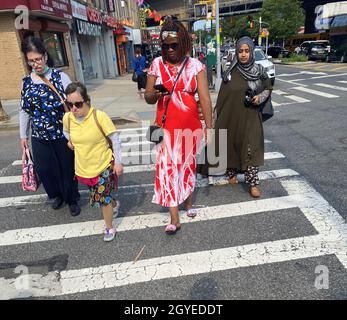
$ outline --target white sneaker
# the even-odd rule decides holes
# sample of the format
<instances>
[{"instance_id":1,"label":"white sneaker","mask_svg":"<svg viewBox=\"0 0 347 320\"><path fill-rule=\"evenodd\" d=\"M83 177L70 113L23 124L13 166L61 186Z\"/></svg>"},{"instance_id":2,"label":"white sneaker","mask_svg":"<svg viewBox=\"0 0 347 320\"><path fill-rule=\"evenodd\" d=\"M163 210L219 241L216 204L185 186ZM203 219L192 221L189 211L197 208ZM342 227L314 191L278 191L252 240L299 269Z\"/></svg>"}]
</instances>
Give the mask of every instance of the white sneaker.
<instances>
[{"instance_id":1,"label":"white sneaker","mask_svg":"<svg viewBox=\"0 0 347 320\"><path fill-rule=\"evenodd\" d=\"M105 242L109 242L113 240L115 236L116 232L117 231L113 228L110 229L106 228L104 234L104 239L103 239Z\"/></svg>"},{"instance_id":2,"label":"white sneaker","mask_svg":"<svg viewBox=\"0 0 347 320\"><path fill-rule=\"evenodd\" d=\"M212 176L208 176L208 184L210 185L214 185L214 180Z\"/></svg>"},{"instance_id":3,"label":"white sneaker","mask_svg":"<svg viewBox=\"0 0 347 320\"><path fill-rule=\"evenodd\" d=\"M116 205L113 209L113 218L116 218L118 216L119 212L120 202L119 200L115 200Z\"/></svg>"}]
</instances>

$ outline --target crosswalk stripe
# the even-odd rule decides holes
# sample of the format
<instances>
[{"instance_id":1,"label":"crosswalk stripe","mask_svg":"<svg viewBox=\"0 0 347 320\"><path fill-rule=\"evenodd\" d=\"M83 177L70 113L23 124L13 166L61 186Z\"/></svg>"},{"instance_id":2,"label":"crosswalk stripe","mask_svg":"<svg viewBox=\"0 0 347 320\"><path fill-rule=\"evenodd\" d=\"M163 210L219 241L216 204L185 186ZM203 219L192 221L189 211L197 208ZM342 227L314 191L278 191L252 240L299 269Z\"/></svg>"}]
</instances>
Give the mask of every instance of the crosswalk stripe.
<instances>
[{"instance_id":1,"label":"crosswalk stripe","mask_svg":"<svg viewBox=\"0 0 347 320\"><path fill-rule=\"evenodd\" d=\"M226 248L188 253L120 263L95 267L70 270L60 272L55 271L45 275L29 275L31 281L36 281L30 296L57 296L128 285L137 283L177 277L232 269L322 256L335 254L346 269L347 263L346 246L347 229L343 218L331 207L327 201L304 180L295 178L280 181L287 192L288 196L273 199L255 200L249 202L232 204L235 208L227 208L220 206L215 207L212 214L208 210L213 208L201 209L199 214L195 219L203 218L204 213L207 220L213 220L216 210L223 214L218 218L224 218L225 210L236 216L245 214L243 206L248 205L250 210L256 206L263 205L263 212L274 209L280 198L283 205L299 207L318 232L318 235L314 235L281 240L258 243ZM15 298L15 279L0 278L1 294L2 299ZM142 220L140 228L145 228ZM248 210L247 214L252 214Z\"/></svg>"},{"instance_id":2,"label":"crosswalk stripe","mask_svg":"<svg viewBox=\"0 0 347 320\"><path fill-rule=\"evenodd\" d=\"M145 172L154 171L155 169L155 164L146 164L144 165L125 166L124 169L124 173L130 173ZM22 177L20 176L6 176L4 177L0 177L0 184L18 183L22 181ZM268 152L264 154L264 159L267 160L281 159L286 157L281 153L279 152ZM142 152L138 152L138 154L145 155L155 154L155 151L149 151L146 153Z\"/></svg>"},{"instance_id":3,"label":"crosswalk stripe","mask_svg":"<svg viewBox=\"0 0 347 320\"><path fill-rule=\"evenodd\" d=\"M282 95L287 95L287 93L280 90L273 90L272 92L273 94Z\"/></svg>"},{"instance_id":4,"label":"crosswalk stripe","mask_svg":"<svg viewBox=\"0 0 347 320\"><path fill-rule=\"evenodd\" d=\"M276 102L273 100L271 100L273 107L277 107L281 105L281 104Z\"/></svg>"},{"instance_id":5,"label":"crosswalk stripe","mask_svg":"<svg viewBox=\"0 0 347 320\"><path fill-rule=\"evenodd\" d=\"M289 95L285 96L285 97L296 102L301 103L305 103L310 102L312 101L301 97L300 97L293 95Z\"/></svg>"},{"instance_id":6,"label":"crosswalk stripe","mask_svg":"<svg viewBox=\"0 0 347 320\"><path fill-rule=\"evenodd\" d=\"M347 73L341 73L339 74L328 75L320 76L313 77L310 79L319 79L326 78L337 77L346 76L347 74Z\"/></svg>"},{"instance_id":7,"label":"crosswalk stripe","mask_svg":"<svg viewBox=\"0 0 347 320\"><path fill-rule=\"evenodd\" d=\"M26 203L35 204L39 203L40 204L47 199L47 194L34 194L36 195L21 196L2 198L0 198L0 208L7 207L22 205ZM295 171L290 169L280 169L278 170L273 170L260 172L259 175L260 180L278 179L278 178L298 176L300 174ZM138 188L145 188L152 187L155 185L152 183L148 184L142 184L136 185L124 186L118 187L119 191L125 191L128 195L128 191L134 190L133 193L138 193ZM201 181L197 181L196 186L197 188L202 187L208 187L208 182L203 180ZM216 178L216 184L228 184L226 178L222 177L220 178ZM87 190L83 190L79 192L82 194L87 194L88 192Z\"/></svg>"},{"instance_id":8,"label":"crosswalk stripe","mask_svg":"<svg viewBox=\"0 0 347 320\"><path fill-rule=\"evenodd\" d=\"M0 246L6 246L55 240L89 236L101 234L103 230L104 224L103 220L91 221L40 227L10 230L0 233ZM180 212L181 217L180 219L182 223L191 223L247 215L263 212L288 209L297 207L301 204L307 203L310 199L303 195L295 195L293 196L288 196L229 204L198 209L198 215L193 219L186 217L184 212ZM117 232L121 232L133 230L140 230L150 228L166 226L169 218L167 214L158 212L145 215L140 215L118 218L115 221Z\"/></svg>"},{"instance_id":9,"label":"crosswalk stripe","mask_svg":"<svg viewBox=\"0 0 347 320\"><path fill-rule=\"evenodd\" d=\"M128 128L124 129L120 129L119 131L122 135L123 132L140 131L141 132L146 131L148 130L148 126L143 126L145 127Z\"/></svg>"},{"instance_id":10,"label":"crosswalk stripe","mask_svg":"<svg viewBox=\"0 0 347 320\"><path fill-rule=\"evenodd\" d=\"M336 82L347 84L347 81L341 80L343 81L338 81Z\"/></svg>"},{"instance_id":11,"label":"crosswalk stripe","mask_svg":"<svg viewBox=\"0 0 347 320\"><path fill-rule=\"evenodd\" d=\"M139 260L135 263L131 261L89 268L77 269L58 272L52 272L47 275L33 275L32 279L41 280L36 282L36 286L30 291L33 297L47 296L51 297L92 291L152 281L220 271L288 261L322 256L335 253L341 248L334 248L333 244L328 244L318 235L309 236L245 245L226 248L159 257L149 259ZM2 287L2 295L9 299L14 285L14 280L0 278Z\"/></svg>"},{"instance_id":12,"label":"crosswalk stripe","mask_svg":"<svg viewBox=\"0 0 347 320\"><path fill-rule=\"evenodd\" d=\"M129 146L144 145L153 145L155 144L149 141L133 141L135 142L131 142L123 143L120 145L123 147Z\"/></svg>"},{"instance_id":13,"label":"crosswalk stripe","mask_svg":"<svg viewBox=\"0 0 347 320\"><path fill-rule=\"evenodd\" d=\"M294 87L291 89L295 89L304 92L320 96L327 98L339 98L339 96L323 92L319 91L318 91L304 87L300 87L302 86L298 87Z\"/></svg>"},{"instance_id":14,"label":"crosswalk stripe","mask_svg":"<svg viewBox=\"0 0 347 320\"><path fill-rule=\"evenodd\" d=\"M122 158L124 159L128 157L131 158L131 157L142 156L147 156L155 153L155 151L153 148L152 150L140 151L126 152L122 153ZM12 166L17 166L22 165L22 160L16 160L12 162ZM264 143L267 144L273 143L272 142L272 141L267 139L264 139ZM266 158L266 154L265 152L265 156ZM124 166L127 167L129 166ZM126 162L125 160L124 162ZM1 176L0 179L1 180ZM1 182L0 183L1 185Z\"/></svg>"},{"instance_id":15,"label":"crosswalk stripe","mask_svg":"<svg viewBox=\"0 0 347 320\"><path fill-rule=\"evenodd\" d=\"M58 272L50 272L46 275L29 274L29 281L37 284L29 289L32 297L51 297L79 293L159 280L240 268L322 256L336 253L340 249L328 244L318 235L310 236L281 240L210 250L139 260L135 263L131 261L89 268L77 269ZM3 299L16 298L18 293L15 289L15 279L0 278Z\"/></svg>"},{"instance_id":16,"label":"crosswalk stripe","mask_svg":"<svg viewBox=\"0 0 347 320\"><path fill-rule=\"evenodd\" d=\"M345 87L336 86L324 83L315 83L314 85L327 88L334 89L334 90L347 91L347 88Z\"/></svg>"}]
</instances>

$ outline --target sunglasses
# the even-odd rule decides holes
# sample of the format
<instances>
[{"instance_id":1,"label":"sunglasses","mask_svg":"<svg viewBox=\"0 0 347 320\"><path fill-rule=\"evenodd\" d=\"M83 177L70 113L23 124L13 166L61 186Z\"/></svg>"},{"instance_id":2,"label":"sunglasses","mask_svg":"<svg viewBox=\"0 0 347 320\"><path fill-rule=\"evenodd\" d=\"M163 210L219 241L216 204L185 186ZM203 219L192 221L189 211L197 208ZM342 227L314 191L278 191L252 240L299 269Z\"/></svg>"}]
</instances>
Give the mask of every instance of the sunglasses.
<instances>
[{"instance_id":1,"label":"sunglasses","mask_svg":"<svg viewBox=\"0 0 347 320\"><path fill-rule=\"evenodd\" d=\"M72 109L74 105L77 109L78 109L82 108L84 103L84 101L80 101L76 102L73 103L66 100L65 103L69 109Z\"/></svg>"},{"instance_id":2,"label":"sunglasses","mask_svg":"<svg viewBox=\"0 0 347 320\"><path fill-rule=\"evenodd\" d=\"M162 45L162 49L166 51L170 49L171 48L173 50L177 50L179 45L178 43L170 43L172 44L163 43Z\"/></svg>"}]
</instances>

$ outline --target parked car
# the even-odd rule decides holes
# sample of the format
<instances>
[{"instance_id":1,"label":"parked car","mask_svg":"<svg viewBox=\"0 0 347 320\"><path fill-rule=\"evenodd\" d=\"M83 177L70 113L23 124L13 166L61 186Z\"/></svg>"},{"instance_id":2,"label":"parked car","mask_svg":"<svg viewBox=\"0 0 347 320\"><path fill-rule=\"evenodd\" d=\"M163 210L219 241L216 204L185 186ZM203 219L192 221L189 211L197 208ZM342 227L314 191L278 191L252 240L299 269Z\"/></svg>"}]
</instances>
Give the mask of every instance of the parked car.
<instances>
[{"instance_id":1,"label":"parked car","mask_svg":"<svg viewBox=\"0 0 347 320\"><path fill-rule=\"evenodd\" d=\"M268 47L268 55L270 55L274 58L278 58L280 55L284 58L286 58L290 57L291 53L290 51L280 46L270 46L272 47Z\"/></svg>"},{"instance_id":2,"label":"parked car","mask_svg":"<svg viewBox=\"0 0 347 320\"><path fill-rule=\"evenodd\" d=\"M321 60L325 61L327 56L328 56L329 50L329 41L327 40L318 40L316 41L306 41L301 44L298 51L299 54L303 54L307 56L309 60Z\"/></svg>"},{"instance_id":3,"label":"parked car","mask_svg":"<svg viewBox=\"0 0 347 320\"><path fill-rule=\"evenodd\" d=\"M326 58L326 62L338 61L342 63L346 63L347 61L347 47L340 47L338 48L331 48Z\"/></svg>"},{"instance_id":4,"label":"parked car","mask_svg":"<svg viewBox=\"0 0 347 320\"><path fill-rule=\"evenodd\" d=\"M262 49L256 47L255 52L255 63L260 64L264 67L268 75L268 76L271 80L272 85L274 85L275 79L275 67L273 63L269 60L273 57L269 55L266 57ZM222 73L223 72L227 69L231 62L235 54L235 49L230 49L222 58L221 65L222 69Z\"/></svg>"}]
</instances>

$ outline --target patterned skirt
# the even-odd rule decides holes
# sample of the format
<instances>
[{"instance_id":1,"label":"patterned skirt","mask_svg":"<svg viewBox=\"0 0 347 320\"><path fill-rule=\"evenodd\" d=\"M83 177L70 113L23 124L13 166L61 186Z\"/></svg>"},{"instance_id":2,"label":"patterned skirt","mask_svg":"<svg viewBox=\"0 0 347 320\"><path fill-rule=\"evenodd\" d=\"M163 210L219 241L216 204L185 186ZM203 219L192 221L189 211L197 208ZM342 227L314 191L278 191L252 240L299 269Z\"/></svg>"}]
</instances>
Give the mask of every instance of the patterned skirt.
<instances>
[{"instance_id":1,"label":"patterned skirt","mask_svg":"<svg viewBox=\"0 0 347 320\"><path fill-rule=\"evenodd\" d=\"M94 207L106 206L110 204L113 198L113 191L117 191L118 187L118 177L113 173L112 166L110 166L102 172L99 176L99 181L96 185L89 187L90 195L90 199L89 201L91 206Z\"/></svg>"}]
</instances>

